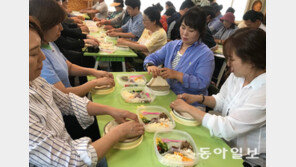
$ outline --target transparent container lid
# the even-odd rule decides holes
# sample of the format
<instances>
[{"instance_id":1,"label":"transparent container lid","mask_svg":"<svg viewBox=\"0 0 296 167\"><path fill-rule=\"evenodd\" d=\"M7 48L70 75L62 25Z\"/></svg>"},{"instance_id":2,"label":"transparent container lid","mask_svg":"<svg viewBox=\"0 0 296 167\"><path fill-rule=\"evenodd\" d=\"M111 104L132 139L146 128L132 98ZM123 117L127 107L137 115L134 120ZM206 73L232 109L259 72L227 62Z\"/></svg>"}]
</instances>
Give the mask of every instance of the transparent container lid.
<instances>
[{"instance_id":1,"label":"transparent container lid","mask_svg":"<svg viewBox=\"0 0 296 167\"><path fill-rule=\"evenodd\" d=\"M198 151L194 141L192 137L186 132L178 130L173 130L169 131L157 131L154 136L154 147L156 155L160 163L167 166L179 167L188 166L194 166L198 161Z\"/></svg>"},{"instance_id":2,"label":"transparent container lid","mask_svg":"<svg viewBox=\"0 0 296 167\"><path fill-rule=\"evenodd\" d=\"M165 108L158 106L139 106L137 109L137 113L140 124L141 122L144 126L146 131L149 132L155 132L161 130L170 130L174 129L175 125L175 122L171 115L169 113Z\"/></svg>"},{"instance_id":3,"label":"transparent container lid","mask_svg":"<svg viewBox=\"0 0 296 167\"><path fill-rule=\"evenodd\" d=\"M125 87L136 86L145 86L145 85L147 81L144 75L130 74L119 74L121 75L117 75L116 78L119 84Z\"/></svg>"},{"instance_id":4,"label":"transparent container lid","mask_svg":"<svg viewBox=\"0 0 296 167\"><path fill-rule=\"evenodd\" d=\"M122 98L128 103L150 103L154 101L156 97L152 91L147 87L137 86L139 87L128 87L122 88L121 93Z\"/></svg>"}]
</instances>

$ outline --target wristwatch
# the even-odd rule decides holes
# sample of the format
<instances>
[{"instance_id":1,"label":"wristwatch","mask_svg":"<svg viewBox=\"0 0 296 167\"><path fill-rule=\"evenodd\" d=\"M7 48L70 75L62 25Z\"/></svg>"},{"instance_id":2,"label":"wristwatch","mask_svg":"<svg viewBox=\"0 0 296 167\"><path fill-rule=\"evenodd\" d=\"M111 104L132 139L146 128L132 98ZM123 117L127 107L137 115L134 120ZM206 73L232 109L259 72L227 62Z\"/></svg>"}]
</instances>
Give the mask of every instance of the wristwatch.
<instances>
[{"instance_id":1,"label":"wristwatch","mask_svg":"<svg viewBox=\"0 0 296 167\"><path fill-rule=\"evenodd\" d=\"M154 64L152 63L147 63L145 66L147 70L148 68L148 66L154 66Z\"/></svg>"}]
</instances>

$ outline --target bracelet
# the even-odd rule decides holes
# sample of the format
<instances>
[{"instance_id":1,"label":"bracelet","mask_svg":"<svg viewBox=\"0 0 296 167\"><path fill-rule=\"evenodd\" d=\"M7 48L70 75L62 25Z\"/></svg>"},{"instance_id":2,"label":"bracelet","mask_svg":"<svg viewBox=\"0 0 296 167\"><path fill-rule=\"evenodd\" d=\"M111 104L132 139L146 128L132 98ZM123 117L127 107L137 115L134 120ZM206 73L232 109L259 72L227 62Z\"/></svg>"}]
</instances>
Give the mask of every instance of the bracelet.
<instances>
[{"instance_id":1,"label":"bracelet","mask_svg":"<svg viewBox=\"0 0 296 167\"><path fill-rule=\"evenodd\" d=\"M205 98L203 94L202 95L202 99L201 103L202 105L205 100Z\"/></svg>"}]
</instances>

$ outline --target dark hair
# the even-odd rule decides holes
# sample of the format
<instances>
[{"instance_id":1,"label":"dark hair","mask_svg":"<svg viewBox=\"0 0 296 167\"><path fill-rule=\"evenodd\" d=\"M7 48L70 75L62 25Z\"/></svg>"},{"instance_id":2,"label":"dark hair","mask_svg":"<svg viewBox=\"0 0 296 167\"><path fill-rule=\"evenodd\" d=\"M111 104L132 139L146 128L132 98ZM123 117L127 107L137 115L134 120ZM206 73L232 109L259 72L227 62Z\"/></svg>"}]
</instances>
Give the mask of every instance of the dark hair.
<instances>
[{"instance_id":1,"label":"dark hair","mask_svg":"<svg viewBox=\"0 0 296 167\"><path fill-rule=\"evenodd\" d=\"M232 35L227 39L226 40L223 46L223 53L226 58L230 58L232 53L236 53L236 54L242 61L242 62L254 64L254 65L257 69L261 69L265 70L266 68L266 35L265 31L259 28L255 29L246 27L247 28L243 28L239 29Z\"/></svg>"},{"instance_id":2,"label":"dark hair","mask_svg":"<svg viewBox=\"0 0 296 167\"><path fill-rule=\"evenodd\" d=\"M48 30L62 22L66 17L66 13L62 7L55 1L51 0L29 0L29 15L32 16L36 17L39 20L41 28L42 28L43 32Z\"/></svg>"},{"instance_id":3,"label":"dark hair","mask_svg":"<svg viewBox=\"0 0 296 167\"><path fill-rule=\"evenodd\" d=\"M262 23L263 19L263 14L261 12L257 12L253 10L250 10L246 12L243 16L243 20L252 20L250 21L255 22L256 20L260 20Z\"/></svg>"},{"instance_id":4,"label":"dark hair","mask_svg":"<svg viewBox=\"0 0 296 167\"><path fill-rule=\"evenodd\" d=\"M160 3L157 3L155 6L154 4L151 6L156 7L157 10L161 13L163 10L163 8Z\"/></svg>"},{"instance_id":5,"label":"dark hair","mask_svg":"<svg viewBox=\"0 0 296 167\"><path fill-rule=\"evenodd\" d=\"M180 10L184 10L185 8L189 8L188 9L196 5L190 0L186 0L181 4L180 9Z\"/></svg>"},{"instance_id":6,"label":"dark hair","mask_svg":"<svg viewBox=\"0 0 296 167\"><path fill-rule=\"evenodd\" d=\"M231 7L230 7L226 10L226 14L228 12L230 12L234 14L235 13L235 9Z\"/></svg>"},{"instance_id":7,"label":"dark hair","mask_svg":"<svg viewBox=\"0 0 296 167\"><path fill-rule=\"evenodd\" d=\"M175 7L171 1L166 1L165 5L166 4L169 8L171 8L175 9Z\"/></svg>"},{"instance_id":8,"label":"dark hair","mask_svg":"<svg viewBox=\"0 0 296 167\"><path fill-rule=\"evenodd\" d=\"M185 25L198 31L201 38L204 35L206 26L206 15L204 11L199 7L192 7L194 8L190 8L181 18L181 24L184 20Z\"/></svg>"},{"instance_id":9,"label":"dark hair","mask_svg":"<svg viewBox=\"0 0 296 167\"><path fill-rule=\"evenodd\" d=\"M122 7L123 8L124 7L124 3L123 0L115 0L112 2L116 3L120 3L120 5L118 6L115 7Z\"/></svg>"},{"instance_id":10,"label":"dark hair","mask_svg":"<svg viewBox=\"0 0 296 167\"><path fill-rule=\"evenodd\" d=\"M252 9L253 11L254 6L259 3L262 5L262 2L259 0L257 0L253 2L251 10ZM262 7L261 6L261 8L262 8Z\"/></svg>"},{"instance_id":11,"label":"dark hair","mask_svg":"<svg viewBox=\"0 0 296 167\"><path fill-rule=\"evenodd\" d=\"M215 15L213 7L209 6L204 6L200 8L205 12L206 16L206 17L210 15L210 19L216 18L215 17Z\"/></svg>"},{"instance_id":12,"label":"dark hair","mask_svg":"<svg viewBox=\"0 0 296 167\"><path fill-rule=\"evenodd\" d=\"M176 10L174 8L170 8L167 10L166 11L164 14L164 15L171 16L175 13L176 13Z\"/></svg>"},{"instance_id":13,"label":"dark hair","mask_svg":"<svg viewBox=\"0 0 296 167\"><path fill-rule=\"evenodd\" d=\"M140 0L126 0L125 3L126 6L129 6L133 8L134 10L137 6L139 11L140 9L141 4Z\"/></svg>"},{"instance_id":14,"label":"dark hair","mask_svg":"<svg viewBox=\"0 0 296 167\"><path fill-rule=\"evenodd\" d=\"M218 5L216 2L212 4L209 6L213 7L215 14L218 12L221 12L219 11L223 9L223 5Z\"/></svg>"},{"instance_id":15,"label":"dark hair","mask_svg":"<svg viewBox=\"0 0 296 167\"><path fill-rule=\"evenodd\" d=\"M151 7L149 7L144 10L144 14L148 17L150 21L154 22L155 21L158 26L162 27L162 24L160 22L160 17L161 19L160 14L158 11L157 7L153 6Z\"/></svg>"},{"instance_id":16,"label":"dark hair","mask_svg":"<svg viewBox=\"0 0 296 167\"><path fill-rule=\"evenodd\" d=\"M39 21L34 17L33 16L29 16L29 29L31 29L37 32L41 39L42 41L43 39L43 33L41 28L40 25Z\"/></svg>"}]
</instances>

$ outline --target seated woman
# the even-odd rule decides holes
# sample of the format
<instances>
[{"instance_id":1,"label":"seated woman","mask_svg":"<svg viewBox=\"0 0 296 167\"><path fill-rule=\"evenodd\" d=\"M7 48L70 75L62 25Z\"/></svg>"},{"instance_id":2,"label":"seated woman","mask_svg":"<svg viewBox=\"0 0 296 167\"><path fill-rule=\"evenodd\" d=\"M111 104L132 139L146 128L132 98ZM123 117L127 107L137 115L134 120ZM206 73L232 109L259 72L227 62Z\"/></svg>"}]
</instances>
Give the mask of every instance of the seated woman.
<instances>
[{"instance_id":1,"label":"seated woman","mask_svg":"<svg viewBox=\"0 0 296 167\"><path fill-rule=\"evenodd\" d=\"M183 15L181 20L180 35L182 40L178 40L172 41L168 43L159 50L151 54L145 58L144 63L144 68L148 70L148 73L152 73L154 77L161 76L167 80L172 90L176 94L188 93L195 94L208 94L207 89L210 83L213 71L214 71L214 57L213 53L201 40L201 36L204 34L206 25L206 16L204 12L199 8L191 8ZM164 68L158 68L157 66L162 65L160 64L164 64ZM201 105L195 102L194 106L199 106Z\"/></svg>"},{"instance_id":2,"label":"seated woman","mask_svg":"<svg viewBox=\"0 0 296 167\"><path fill-rule=\"evenodd\" d=\"M232 72L221 88L220 92L218 94L211 96L184 94L178 95L178 99L171 103L171 107L178 111L188 112L191 115L205 127L209 129L211 135L217 136L229 141L230 146L234 147L241 148L243 154L247 154L248 149L253 151L256 149L258 153L265 153L266 133L266 33L260 29L243 28L238 30L230 37L226 40L222 50L227 60L227 64ZM200 110L187 103L199 102L200 103L212 108L216 111L221 112L221 116L213 115Z\"/></svg>"},{"instance_id":3,"label":"seated woman","mask_svg":"<svg viewBox=\"0 0 296 167\"><path fill-rule=\"evenodd\" d=\"M223 22L223 27L219 29L219 30L214 36L215 42L219 44L223 44L226 39L230 36L238 29L234 22L235 21L235 17L232 12L227 12L224 16L219 19Z\"/></svg>"},{"instance_id":4,"label":"seated woman","mask_svg":"<svg viewBox=\"0 0 296 167\"><path fill-rule=\"evenodd\" d=\"M122 45L128 46L134 50L143 52L146 55L150 54L158 50L167 43L166 31L162 28L162 24L160 22L160 13L159 13L157 8L155 7L148 7L148 8L144 10L143 21L145 28L140 38L137 42L129 40L125 38L120 38L117 40L117 44Z\"/></svg>"},{"instance_id":5,"label":"seated woman","mask_svg":"<svg viewBox=\"0 0 296 167\"><path fill-rule=\"evenodd\" d=\"M65 18L65 11L54 1L43 1L40 4L38 0L30 0L29 8L29 12L30 16L35 16L39 21L42 29L44 33L44 37L42 45L42 50L46 57L47 58L43 61L44 65L42 71L41 76L47 80L51 84L58 88L61 92L67 93L71 92L79 96L85 96L90 90L96 86L100 86L105 85L114 86L114 80L112 74L104 71L99 71L92 68L86 68L73 64L66 59L57 46L53 41L57 40L60 36L63 29L61 23ZM93 80L86 83L82 85L74 87L71 86L69 80L69 76L83 76L92 75L97 77L98 79ZM51 8L47 7L51 4Z\"/></svg>"},{"instance_id":6,"label":"seated woman","mask_svg":"<svg viewBox=\"0 0 296 167\"><path fill-rule=\"evenodd\" d=\"M54 85L58 89L64 93L73 93L81 97L86 95L90 90L96 86L104 86L102 85L113 87L114 83L113 74L103 71L98 71L92 68L85 68L72 63L66 59L54 42L60 36L62 28L61 23L65 17L65 11L60 7L56 1L48 0L29 0L29 14L36 17L39 21L44 35L42 43L42 52L45 54L46 58L43 62L44 65L41 72L41 76L49 83ZM93 125L84 130L83 127L80 126L76 117L71 115L65 115L63 116L67 130L73 139L79 138L86 135L92 138L92 140L98 139L100 136L98 126L96 120ZM69 76L83 76L92 75L97 77L97 79L87 82L81 86L72 87L69 80Z\"/></svg>"},{"instance_id":7,"label":"seated woman","mask_svg":"<svg viewBox=\"0 0 296 167\"><path fill-rule=\"evenodd\" d=\"M106 161L103 157L112 147L117 142L124 139L144 134L144 126L137 122L137 116L131 112L91 102L86 97L82 98L77 96L73 93L65 94L44 80L40 75L42 67L42 62L45 58L40 48L43 35L36 19L30 17L29 20L29 159L30 165L41 166L90 166L107 167ZM75 115L83 128L87 127L94 122L93 116L98 115L111 115L118 123L123 123L114 128L102 138L93 142L88 137L84 137L74 140L70 137L65 128L65 124L61 115ZM132 119L132 121L127 121L126 118Z\"/></svg>"}]
</instances>

